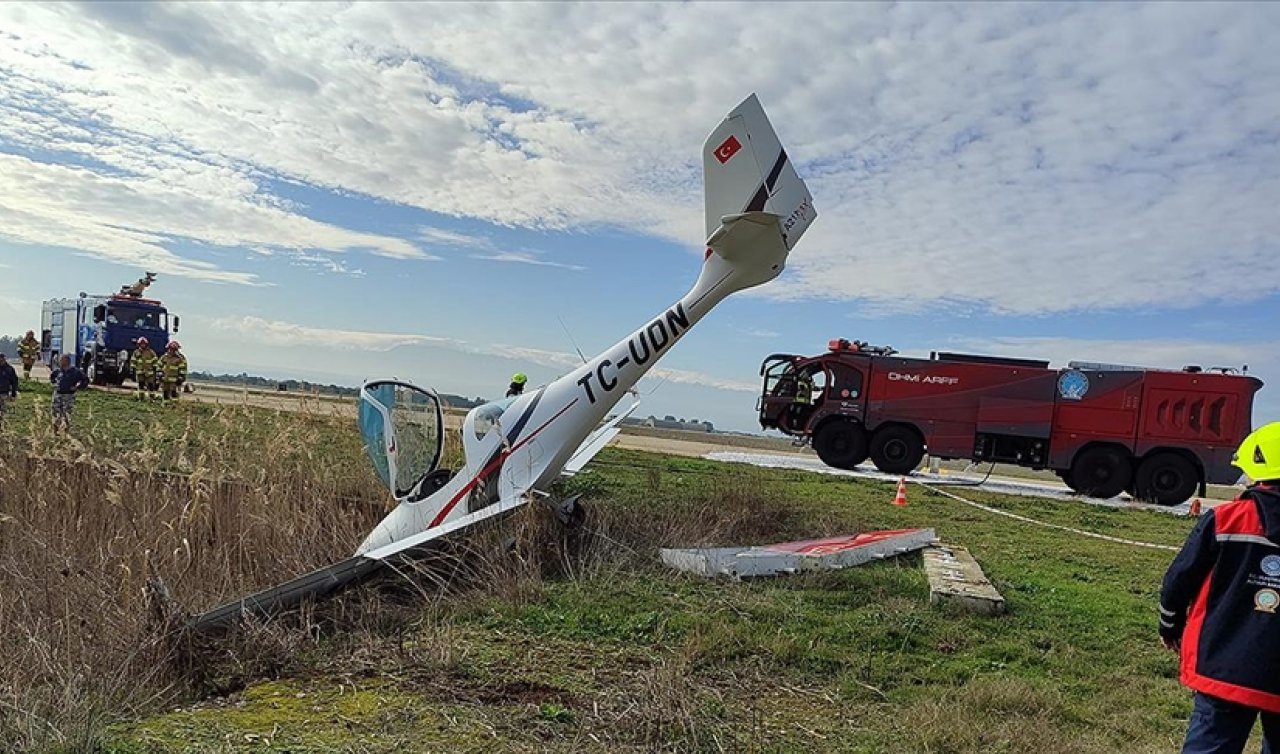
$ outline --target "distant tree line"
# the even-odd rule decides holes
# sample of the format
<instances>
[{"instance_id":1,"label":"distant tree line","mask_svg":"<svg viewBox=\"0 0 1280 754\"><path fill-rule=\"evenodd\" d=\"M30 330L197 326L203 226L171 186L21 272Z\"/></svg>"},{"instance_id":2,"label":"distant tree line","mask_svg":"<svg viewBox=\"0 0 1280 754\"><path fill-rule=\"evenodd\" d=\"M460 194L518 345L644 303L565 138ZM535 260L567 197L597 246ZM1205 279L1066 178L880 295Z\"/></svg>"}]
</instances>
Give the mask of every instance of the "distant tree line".
<instances>
[{"instance_id":1,"label":"distant tree line","mask_svg":"<svg viewBox=\"0 0 1280 754\"><path fill-rule=\"evenodd\" d=\"M11 359L17 358L18 354L18 344L21 339L21 336L16 337L0 336L0 353L4 354Z\"/></svg>"},{"instance_id":2,"label":"distant tree line","mask_svg":"<svg viewBox=\"0 0 1280 754\"><path fill-rule=\"evenodd\" d=\"M190 378L194 380L250 387L259 389L280 391L282 386L285 392L300 392L349 397L356 397L359 392L359 388L345 385L316 383L308 381L291 379L281 380L243 373L235 374L215 374L208 372L196 371L190 373ZM443 402L449 406L465 408L471 408L486 402L481 396L471 399L449 394L439 394ZM0 344L7 340L0 337ZM13 350L16 354L16 339Z\"/></svg>"}]
</instances>

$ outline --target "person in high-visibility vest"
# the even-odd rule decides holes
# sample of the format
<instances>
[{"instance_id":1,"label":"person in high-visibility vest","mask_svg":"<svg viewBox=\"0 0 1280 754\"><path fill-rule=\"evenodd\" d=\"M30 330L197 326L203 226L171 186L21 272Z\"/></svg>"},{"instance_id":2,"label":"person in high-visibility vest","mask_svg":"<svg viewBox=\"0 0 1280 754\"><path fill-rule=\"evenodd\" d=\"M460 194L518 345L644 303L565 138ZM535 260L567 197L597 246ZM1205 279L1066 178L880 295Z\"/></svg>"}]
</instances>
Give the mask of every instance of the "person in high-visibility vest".
<instances>
[{"instance_id":1,"label":"person in high-visibility vest","mask_svg":"<svg viewBox=\"0 0 1280 754\"><path fill-rule=\"evenodd\" d=\"M137 384L137 398L149 397L153 398L157 397L158 385L158 369L159 357L150 346L148 339L144 337L139 337L132 358L135 380Z\"/></svg>"},{"instance_id":2,"label":"person in high-visibility vest","mask_svg":"<svg viewBox=\"0 0 1280 754\"><path fill-rule=\"evenodd\" d=\"M814 387L813 377L810 373L802 371L797 374L795 378L796 387L791 408L791 416L793 428L799 429L803 427L812 402L812 394Z\"/></svg>"},{"instance_id":3,"label":"person in high-visibility vest","mask_svg":"<svg viewBox=\"0 0 1280 754\"><path fill-rule=\"evenodd\" d=\"M23 367L23 379L30 379L30 373L36 360L39 358L41 349L39 341L36 339L33 331L28 330L23 338L19 343L18 348Z\"/></svg>"},{"instance_id":4,"label":"person in high-visibility vest","mask_svg":"<svg viewBox=\"0 0 1280 754\"><path fill-rule=\"evenodd\" d=\"M1182 754L1223 753L1237 754L1244 749L1256 719L1261 715L1264 752L1280 751L1280 421L1259 428L1245 438L1232 461L1254 483L1233 501L1215 507L1201 516L1164 577L1159 606L1159 634L1165 646L1180 653L1180 681L1195 692L1194 706Z\"/></svg>"},{"instance_id":5,"label":"person in high-visibility vest","mask_svg":"<svg viewBox=\"0 0 1280 754\"><path fill-rule=\"evenodd\" d=\"M180 344L176 341L170 341L167 346L165 355L159 358L159 371L162 384L163 398L167 400L173 400L178 398L182 385L186 382L187 372L187 361L185 356L180 353Z\"/></svg>"}]
</instances>

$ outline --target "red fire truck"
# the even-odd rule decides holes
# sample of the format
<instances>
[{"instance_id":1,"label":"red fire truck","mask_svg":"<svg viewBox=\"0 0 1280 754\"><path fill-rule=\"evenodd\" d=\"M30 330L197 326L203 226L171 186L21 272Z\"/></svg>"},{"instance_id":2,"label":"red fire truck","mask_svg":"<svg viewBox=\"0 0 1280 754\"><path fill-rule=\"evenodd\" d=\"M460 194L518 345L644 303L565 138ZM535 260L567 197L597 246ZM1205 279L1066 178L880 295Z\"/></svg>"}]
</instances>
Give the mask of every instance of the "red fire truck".
<instances>
[{"instance_id":1,"label":"red fire truck","mask_svg":"<svg viewBox=\"0 0 1280 754\"><path fill-rule=\"evenodd\" d=\"M1106 499L1127 490L1133 496L1167 505L1185 501L1208 483L1233 483L1241 476L1229 459L1251 427L1252 398L1263 382L1230 369L1203 370L1194 366L1178 371L1073 362L1063 369L1051 369L1047 361L935 352L927 359L897 356L895 350L842 339L831 341L827 352L813 357L774 353L762 362L763 390L758 406L761 425L809 441L826 465L849 469L870 458L880 471L902 475L917 467L926 451L933 457L1005 463L1052 470L1074 491Z\"/></svg>"}]
</instances>

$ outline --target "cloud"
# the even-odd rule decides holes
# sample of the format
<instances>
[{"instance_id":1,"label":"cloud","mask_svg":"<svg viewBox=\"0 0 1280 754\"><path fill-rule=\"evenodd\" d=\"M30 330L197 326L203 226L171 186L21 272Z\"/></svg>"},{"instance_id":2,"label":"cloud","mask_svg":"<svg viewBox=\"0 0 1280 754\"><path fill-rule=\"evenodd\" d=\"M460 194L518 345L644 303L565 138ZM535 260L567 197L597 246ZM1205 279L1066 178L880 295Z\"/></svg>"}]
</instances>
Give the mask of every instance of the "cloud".
<instances>
[{"instance_id":1,"label":"cloud","mask_svg":"<svg viewBox=\"0 0 1280 754\"><path fill-rule=\"evenodd\" d=\"M292 259L292 263L297 266L307 267L324 270L336 274L340 274L355 277L363 277L367 274L361 269L349 267L341 261L321 254L301 253L295 253Z\"/></svg>"},{"instance_id":2,"label":"cloud","mask_svg":"<svg viewBox=\"0 0 1280 754\"><path fill-rule=\"evenodd\" d=\"M470 248L492 248L492 242L487 237L472 235L444 229L427 226L418 228L418 238L430 244Z\"/></svg>"},{"instance_id":3,"label":"cloud","mask_svg":"<svg viewBox=\"0 0 1280 754\"><path fill-rule=\"evenodd\" d=\"M211 318L207 322L215 329L233 333L252 333L255 341L277 346L319 347L350 350L387 351L400 346L421 344L451 346L460 345L461 341L414 334L385 333L353 330L311 327L293 323L250 316Z\"/></svg>"},{"instance_id":4,"label":"cloud","mask_svg":"<svg viewBox=\"0 0 1280 754\"><path fill-rule=\"evenodd\" d=\"M10 237L166 263L194 276L233 275L175 257L164 239L176 237L286 249L363 250L392 256L417 257L410 241L316 224L268 188L278 180L517 228L586 230L615 226L695 246L702 236L698 145L716 120L752 88L759 92L815 196L820 216L769 297L850 300L879 311L976 310L1029 314L1088 309L1168 308L1280 291L1280 97L1280 61L1270 43L1280 29L1280 6L1271 4L739 5L718 3L603 6L452 4L447 14L413 4L69 5L0 4L0 143L45 164L71 155L78 167L43 206L0 218ZM50 185L28 177L0 195L29 197ZM485 249L429 230L417 242ZM147 214L130 211L139 196Z\"/></svg>"},{"instance_id":5,"label":"cloud","mask_svg":"<svg viewBox=\"0 0 1280 754\"><path fill-rule=\"evenodd\" d=\"M220 282L251 283L257 279L253 273L221 270L213 264L182 257L166 248L173 240L189 240L222 246L256 246L260 251L322 249L337 251L359 249L390 257L427 259L432 258L401 239L350 231L293 214L255 199L252 188L237 196L216 196L165 177L163 161L140 155L133 168L156 172L154 179L108 175L85 168L39 162L26 157L0 153L0 195L7 197L0 207L0 237L19 243L70 248L97 257L158 272ZM208 166L188 165L182 168L189 179Z\"/></svg>"},{"instance_id":6,"label":"cloud","mask_svg":"<svg viewBox=\"0 0 1280 754\"><path fill-rule=\"evenodd\" d=\"M273 346L318 348L383 352L402 347L421 346L444 348L467 354L503 358L527 364L531 363L558 370L568 371L581 366L582 361L576 354L502 344L478 344L459 339L408 333L383 333L367 331L313 327L279 320L269 320L253 316L241 316L207 319L208 324L217 330L234 334L252 333L254 341ZM722 378L692 370L653 368L648 374L664 381L709 387L721 390L756 392L757 384Z\"/></svg>"},{"instance_id":7,"label":"cloud","mask_svg":"<svg viewBox=\"0 0 1280 754\"><path fill-rule=\"evenodd\" d=\"M509 251L500 249L492 239L486 236L469 234L427 226L418 229L418 237L424 241L434 245L439 245L466 248L486 252L471 254L472 259L552 267L578 271L586 269L582 266L551 261L542 258L543 251Z\"/></svg>"},{"instance_id":8,"label":"cloud","mask_svg":"<svg viewBox=\"0 0 1280 754\"><path fill-rule=\"evenodd\" d=\"M499 251L491 254L472 255L475 259L540 266L553 267L577 271L586 270L583 266L550 261L540 258L536 252Z\"/></svg>"}]
</instances>

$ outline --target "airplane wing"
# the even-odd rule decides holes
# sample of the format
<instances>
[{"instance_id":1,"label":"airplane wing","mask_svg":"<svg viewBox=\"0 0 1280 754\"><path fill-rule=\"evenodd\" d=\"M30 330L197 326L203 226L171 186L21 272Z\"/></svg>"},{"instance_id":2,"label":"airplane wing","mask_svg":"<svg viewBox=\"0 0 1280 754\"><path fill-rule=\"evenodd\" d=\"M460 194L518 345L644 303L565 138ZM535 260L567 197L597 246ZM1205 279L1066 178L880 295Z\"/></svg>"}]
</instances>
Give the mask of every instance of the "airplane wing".
<instances>
[{"instance_id":1,"label":"airplane wing","mask_svg":"<svg viewBox=\"0 0 1280 754\"><path fill-rule=\"evenodd\" d=\"M284 610L295 608L307 600L319 599L346 589L381 572L386 568L407 564L440 547L444 538L481 521L509 513L528 502L527 495L504 500L475 512L383 547L358 555L298 577L292 580L209 610L190 619L187 626L198 632L222 628L234 623L246 614L267 617Z\"/></svg>"},{"instance_id":2,"label":"airplane wing","mask_svg":"<svg viewBox=\"0 0 1280 754\"><path fill-rule=\"evenodd\" d=\"M632 414L641 403L637 399L627 409L597 429L586 438L566 463L561 476L574 476L620 432L620 423Z\"/></svg>"}]
</instances>

